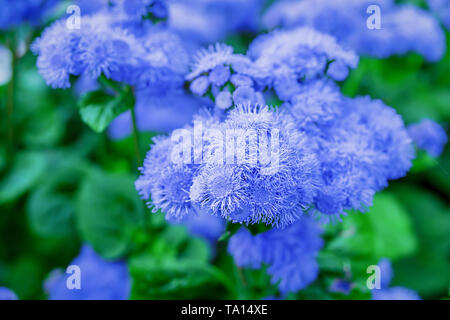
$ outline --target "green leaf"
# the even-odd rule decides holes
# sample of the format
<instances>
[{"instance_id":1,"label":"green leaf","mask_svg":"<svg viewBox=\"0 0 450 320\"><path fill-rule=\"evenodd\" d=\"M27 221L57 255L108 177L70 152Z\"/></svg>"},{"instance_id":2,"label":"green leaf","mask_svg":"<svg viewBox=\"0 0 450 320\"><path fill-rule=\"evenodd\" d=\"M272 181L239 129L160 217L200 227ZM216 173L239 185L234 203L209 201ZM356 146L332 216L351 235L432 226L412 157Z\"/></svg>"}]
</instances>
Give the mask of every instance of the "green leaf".
<instances>
[{"instance_id":1,"label":"green leaf","mask_svg":"<svg viewBox=\"0 0 450 320\"><path fill-rule=\"evenodd\" d=\"M342 253L350 257L369 258L377 262L380 258L384 257L392 259L396 259L407 256L413 253L416 248L416 240L409 217L402 205L392 194L385 192L375 196L374 203L367 213L363 214L359 213L351 213L343 219L343 226L344 232L330 243L329 249Z\"/></svg>"},{"instance_id":2,"label":"green leaf","mask_svg":"<svg viewBox=\"0 0 450 320\"><path fill-rule=\"evenodd\" d=\"M82 120L93 130L97 132L103 132L108 126L117 116L134 106L134 99L130 89L129 88L119 93L114 96L107 94L101 90L93 91L89 92L82 97L79 104L79 108Z\"/></svg>"},{"instance_id":3,"label":"green leaf","mask_svg":"<svg viewBox=\"0 0 450 320\"><path fill-rule=\"evenodd\" d=\"M189 259L181 260L168 259L160 261L152 257L152 255L146 255L132 259L129 264L129 268L133 281L131 296L132 299L195 299L200 298L207 299L220 298L225 296L225 284L228 280L223 275L220 271L213 266L208 264Z\"/></svg>"},{"instance_id":4,"label":"green leaf","mask_svg":"<svg viewBox=\"0 0 450 320\"><path fill-rule=\"evenodd\" d=\"M424 189L405 184L393 189L405 205L412 219L419 241L419 247L416 255L401 260L394 264L394 273L393 285L402 285L418 291L423 298L435 298L446 294L450 280L450 262L449 258L450 246L450 210L447 204L434 194Z\"/></svg>"},{"instance_id":5,"label":"green leaf","mask_svg":"<svg viewBox=\"0 0 450 320\"><path fill-rule=\"evenodd\" d=\"M21 152L15 157L13 165L5 177L2 178L0 184L0 204L12 202L29 190L38 180L44 172L46 168L46 158L42 153L30 152Z\"/></svg>"},{"instance_id":6,"label":"green leaf","mask_svg":"<svg viewBox=\"0 0 450 320\"><path fill-rule=\"evenodd\" d=\"M83 183L81 189L78 199L77 212L78 224L83 238L90 243L103 257L112 259L120 257L127 253L131 248L133 244L133 237L136 231L143 227L144 217L144 206L142 202L135 191L133 179L126 176L120 176L108 175L98 171L93 171Z\"/></svg>"},{"instance_id":7,"label":"green leaf","mask_svg":"<svg viewBox=\"0 0 450 320\"><path fill-rule=\"evenodd\" d=\"M75 233L74 223L75 215L75 205L73 199L82 176L82 171L75 168L66 168L59 169L55 172L35 190L31 194L27 204L27 212L29 224L32 230L37 234L43 237L69 237Z\"/></svg>"}]
</instances>

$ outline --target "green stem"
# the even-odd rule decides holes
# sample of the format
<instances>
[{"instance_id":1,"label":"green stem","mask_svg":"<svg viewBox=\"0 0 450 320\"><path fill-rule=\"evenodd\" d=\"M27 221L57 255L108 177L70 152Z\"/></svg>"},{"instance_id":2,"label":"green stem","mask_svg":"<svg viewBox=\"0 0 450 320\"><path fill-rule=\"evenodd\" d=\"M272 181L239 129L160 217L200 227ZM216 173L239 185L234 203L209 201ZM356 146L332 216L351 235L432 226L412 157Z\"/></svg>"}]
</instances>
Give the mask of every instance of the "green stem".
<instances>
[{"instance_id":1,"label":"green stem","mask_svg":"<svg viewBox=\"0 0 450 320\"><path fill-rule=\"evenodd\" d=\"M135 107L134 104L131 108L131 112L133 131L133 138L135 150L136 157L138 162L138 165L140 165L142 160L140 151L139 134L137 126L136 115L135 111Z\"/></svg>"}]
</instances>

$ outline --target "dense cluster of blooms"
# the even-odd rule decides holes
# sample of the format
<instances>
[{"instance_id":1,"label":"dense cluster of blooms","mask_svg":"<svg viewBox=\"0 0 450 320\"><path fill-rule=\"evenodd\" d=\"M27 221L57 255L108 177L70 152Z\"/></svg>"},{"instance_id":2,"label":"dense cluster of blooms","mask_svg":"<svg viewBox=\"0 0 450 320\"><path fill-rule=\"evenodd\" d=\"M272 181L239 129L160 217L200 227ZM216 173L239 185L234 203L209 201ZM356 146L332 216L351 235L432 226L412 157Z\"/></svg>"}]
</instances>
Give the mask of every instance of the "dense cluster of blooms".
<instances>
[{"instance_id":1,"label":"dense cluster of blooms","mask_svg":"<svg viewBox=\"0 0 450 320\"><path fill-rule=\"evenodd\" d=\"M268 266L267 272L271 277L273 284L278 284L279 290L283 295L291 292L295 292L304 288L316 279L319 269L316 260L316 255L324 243L320 237L321 230L315 221L311 219L302 219L284 230L274 229L253 236L247 229L241 228L236 234L231 237L228 247L228 251L233 257L238 266L259 269L263 264Z\"/></svg>"},{"instance_id":2,"label":"dense cluster of blooms","mask_svg":"<svg viewBox=\"0 0 450 320\"><path fill-rule=\"evenodd\" d=\"M445 51L445 36L438 23L429 12L412 5L398 5L392 0L339 0L335 1L321 0L284 0L273 4L266 13L263 19L264 25L268 28L279 26L289 28L297 26L309 26L334 36L341 42L356 50L360 54L384 58L394 55L401 55L411 51L417 52L430 61L437 61L442 57ZM381 24L380 29L368 29L367 24L368 17L367 8L371 5L378 5L380 9Z\"/></svg>"},{"instance_id":3,"label":"dense cluster of blooms","mask_svg":"<svg viewBox=\"0 0 450 320\"><path fill-rule=\"evenodd\" d=\"M418 148L422 149L427 151L430 156L436 157L440 156L448 139L445 131L440 125L433 121L429 119L423 119L420 123L416 124L412 124L408 126L408 132L411 137Z\"/></svg>"},{"instance_id":4,"label":"dense cluster of blooms","mask_svg":"<svg viewBox=\"0 0 450 320\"><path fill-rule=\"evenodd\" d=\"M382 57L416 51L431 61L441 58L445 48L445 38L437 22L424 10L386 0L371 1L381 6L383 11L382 30L369 30L366 26L368 1L344 0L335 1L313 0L276 2L267 12L263 20L267 28L286 27L255 37L246 54L236 54L231 46L219 42L191 54L199 43L216 41L235 31L256 31L263 0L217 0L173 1L76 0L86 14L81 17L81 28L68 28L65 20L55 21L32 45L39 71L47 83L54 88L69 88L74 75L89 84L81 91L98 86L97 80L102 77L132 86L136 103L134 107L138 129L172 133L154 138L135 185L140 195L154 211L163 211L169 221L186 224L192 233L215 241L225 229L225 221L244 225L230 240L228 250L240 267L259 268L264 265L282 294L300 290L316 279L318 271L316 256L322 246L321 229L311 216L319 216L323 222L338 220L350 210L364 211L371 206L374 195L388 185L388 180L402 178L410 168L414 153L412 141L432 154L439 154L445 141L441 132L429 123L406 129L401 116L381 101L365 97L344 97L335 81L343 81L360 60L357 53ZM85 245L75 264L85 264L85 276L97 278L75 296L64 287L65 275L53 276L46 286L51 298L98 298L108 294L108 298L123 299L128 295L128 274L124 264L104 261ZM117 117L108 130L113 138L122 138L131 131L131 110ZM253 236L245 226L261 223L274 228ZM120 286L109 287L112 277L123 279ZM152 24L166 18L166 23Z\"/></svg>"},{"instance_id":5,"label":"dense cluster of blooms","mask_svg":"<svg viewBox=\"0 0 450 320\"><path fill-rule=\"evenodd\" d=\"M378 264L380 270L381 282L380 280L381 288L379 289L372 289L372 299L375 300L421 300L420 296L414 291L410 289L403 287L388 287L393 277L393 272L391 262L387 259L381 259Z\"/></svg>"},{"instance_id":6,"label":"dense cluster of blooms","mask_svg":"<svg viewBox=\"0 0 450 320\"><path fill-rule=\"evenodd\" d=\"M80 288L74 289L68 288L67 283L72 283L69 278L76 274L66 273L60 270L56 270L51 273L45 284L45 290L51 300L123 300L128 298L131 284L127 267L125 263L119 261L115 262L107 261L97 255L95 251L89 245L84 245L80 253L70 264L78 267L81 272L79 279L80 283Z\"/></svg>"},{"instance_id":7,"label":"dense cluster of blooms","mask_svg":"<svg viewBox=\"0 0 450 320\"><path fill-rule=\"evenodd\" d=\"M18 26L23 23L28 23L32 25L36 25L42 23L46 15L50 14L52 9L54 9L56 5L59 1L57 0L16 0L12 1L8 0L0 0L0 30L7 30Z\"/></svg>"},{"instance_id":8,"label":"dense cluster of blooms","mask_svg":"<svg viewBox=\"0 0 450 320\"><path fill-rule=\"evenodd\" d=\"M38 55L37 64L39 71L49 85L55 88L70 88L70 75L78 76L85 75L95 80L102 75L113 80L133 85L140 89L148 88L160 94L181 86L189 63L188 56L179 38L173 33L164 28L147 24L134 25L125 8L121 6L112 6L91 15L82 15L80 19L80 28L69 28L65 19L57 21L43 32L41 37L36 40L32 47L33 52Z\"/></svg>"}]
</instances>

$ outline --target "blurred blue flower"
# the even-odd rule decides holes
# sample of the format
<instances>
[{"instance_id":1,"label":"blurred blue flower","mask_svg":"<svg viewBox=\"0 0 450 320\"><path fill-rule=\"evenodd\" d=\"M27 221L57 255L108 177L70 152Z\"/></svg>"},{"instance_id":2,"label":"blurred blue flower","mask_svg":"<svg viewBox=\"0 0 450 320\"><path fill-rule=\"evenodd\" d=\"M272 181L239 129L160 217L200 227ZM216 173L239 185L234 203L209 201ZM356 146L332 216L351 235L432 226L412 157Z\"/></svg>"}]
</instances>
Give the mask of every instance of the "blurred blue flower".
<instances>
[{"instance_id":1,"label":"blurred blue flower","mask_svg":"<svg viewBox=\"0 0 450 320\"><path fill-rule=\"evenodd\" d=\"M323 244L320 235L322 231L314 220L304 217L285 229L273 229L253 236L247 229L241 228L236 234L231 237L228 247L228 251L233 257L236 264L240 267L247 267L255 269L260 268L263 264L268 265L267 273L272 276L272 284L277 284L280 292L284 295L290 292L295 292L306 287L316 279L319 271L318 265L316 261L316 257Z\"/></svg>"},{"instance_id":2,"label":"blurred blue flower","mask_svg":"<svg viewBox=\"0 0 450 320\"><path fill-rule=\"evenodd\" d=\"M390 260L384 258L379 261L378 266L380 267L381 285L381 289L372 289L372 300L421 300L420 296L414 291L410 289L402 287L394 287L388 288L393 276L393 272L392 267Z\"/></svg>"},{"instance_id":3,"label":"blurred blue flower","mask_svg":"<svg viewBox=\"0 0 450 320\"><path fill-rule=\"evenodd\" d=\"M259 17L263 6L264 0L177 0L168 2L169 18L168 24L170 28L181 34L185 38L202 43L209 43L223 40L227 35L238 32L256 32L259 26Z\"/></svg>"},{"instance_id":4,"label":"blurred blue flower","mask_svg":"<svg viewBox=\"0 0 450 320\"><path fill-rule=\"evenodd\" d=\"M445 130L441 126L435 122L429 119L423 119L420 123L416 124L412 124L408 126L408 132L411 137L418 148L425 150L433 157L439 157L441 154L448 140Z\"/></svg>"},{"instance_id":5,"label":"blurred blue flower","mask_svg":"<svg viewBox=\"0 0 450 320\"><path fill-rule=\"evenodd\" d=\"M145 89L136 91L136 99L135 112L138 131L151 132L168 133L191 122L193 117L203 105L207 104L200 99L182 92L170 92L158 95ZM131 112L127 111L113 120L109 127L108 132L110 137L115 140L125 138L131 134L132 130L132 125Z\"/></svg>"},{"instance_id":6,"label":"blurred blue flower","mask_svg":"<svg viewBox=\"0 0 450 320\"><path fill-rule=\"evenodd\" d=\"M280 26L289 28L299 26L308 26L322 32L330 34L337 38L339 42L352 48L360 54L384 58L394 55L402 55L412 51L416 52L424 56L428 61L437 61L442 57L445 51L445 36L437 22L429 12L412 5L397 5L391 0L304 0L300 1L284 0L273 4L266 13L263 19L264 25L268 28ZM365 25L370 15L366 11L371 4L380 6L381 24L381 29L370 29ZM345 74L344 69L339 67L340 79Z\"/></svg>"},{"instance_id":7,"label":"blurred blue flower","mask_svg":"<svg viewBox=\"0 0 450 320\"><path fill-rule=\"evenodd\" d=\"M67 279L72 275L64 273L60 270L56 270L52 272L44 284L46 293L47 291L50 300L123 300L128 299L130 288L130 276L126 264L120 261L114 262L105 260L96 254L96 253L89 245L84 245L81 250L80 254L69 264L78 266L80 270L81 289L69 289L67 286Z\"/></svg>"},{"instance_id":8,"label":"blurred blue flower","mask_svg":"<svg viewBox=\"0 0 450 320\"><path fill-rule=\"evenodd\" d=\"M439 17L446 28L450 30L450 2L447 0L427 0L427 2L433 13L434 13Z\"/></svg>"},{"instance_id":9,"label":"blurred blue flower","mask_svg":"<svg viewBox=\"0 0 450 320\"><path fill-rule=\"evenodd\" d=\"M372 300L421 300L420 296L413 290L407 288L401 287L392 287L392 288L377 290L373 290L372 293Z\"/></svg>"},{"instance_id":10,"label":"blurred blue flower","mask_svg":"<svg viewBox=\"0 0 450 320\"><path fill-rule=\"evenodd\" d=\"M12 1L8 0L0 0L0 21L0 30L7 30L18 26L23 23L28 23L34 26L43 23L45 18L49 15L59 2L58 0L16 0Z\"/></svg>"},{"instance_id":11,"label":"blurred blue flower","mask_svg":"<svg viewBox=\"0 0 450 320\"><path fill-rule=\"evenodd\" d=\"M0 300L18 300L18 298L16 294L11 290L8 288L4 287L0 287Z\"/></svg>"}]
</instances>

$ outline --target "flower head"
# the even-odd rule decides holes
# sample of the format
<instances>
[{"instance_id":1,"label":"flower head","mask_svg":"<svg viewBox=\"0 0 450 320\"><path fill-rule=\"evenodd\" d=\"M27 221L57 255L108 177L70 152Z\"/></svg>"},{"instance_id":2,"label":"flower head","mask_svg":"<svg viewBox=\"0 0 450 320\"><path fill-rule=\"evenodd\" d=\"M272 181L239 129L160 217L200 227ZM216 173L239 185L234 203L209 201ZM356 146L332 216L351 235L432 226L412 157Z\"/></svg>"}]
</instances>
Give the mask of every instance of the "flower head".
<instances>
[{"instance_id":1,"label":"flower head","mask_svg":"<svg viewBox=\"0 0 450 320\"><path fill-rule=\"evenodd\" d=\"M424 119L424 120L417 124L413 124L408 126L408 133L418 147L427 151L431 156L436 157L440 156L448 139L445 131L440 125L433 121L428 119Z\"/></svg>"},{"instance_id":2,"label":"flower head","mask_svg":"<svg viewBox=\"0 0 450 320\"><path fill-rule=\"evenodd\" d=\"M302 218L284 230L274 229L253 236L247 229L241 228L236 234L231 237L228 248L228 252L232 255L237 265L241 267L260 268L262 264L268 265L267 273L272 276L272 284L277 284L281 293L285 294L303 289L316 279L318 272L318 265L316 261L316 255L324 243L320 237L321 231L316 222L308 218Z\"/></svg>"},{"instance_id":3,"label":"flower head","mask_svg":"<svg viewBox=\"0 0 450 320\"><path fill-rule=\"evenodd\" d=\"M130 291L130 276L126 264L120 261L114 262L105 260L96 254L96 253L89 245L84 245L81 250L80 254L72 261L70 265L74 265L79 267L81 272L81 288L76 290L72 290L67 287L67 279L70 275L58 270L53 271L45 283L45 290L48 294L50 300L123 300L127 299Z\"/></svg>"}]
</instances>

